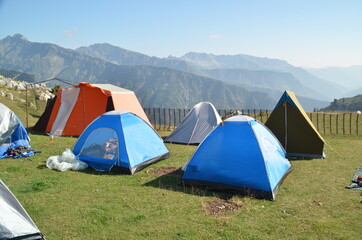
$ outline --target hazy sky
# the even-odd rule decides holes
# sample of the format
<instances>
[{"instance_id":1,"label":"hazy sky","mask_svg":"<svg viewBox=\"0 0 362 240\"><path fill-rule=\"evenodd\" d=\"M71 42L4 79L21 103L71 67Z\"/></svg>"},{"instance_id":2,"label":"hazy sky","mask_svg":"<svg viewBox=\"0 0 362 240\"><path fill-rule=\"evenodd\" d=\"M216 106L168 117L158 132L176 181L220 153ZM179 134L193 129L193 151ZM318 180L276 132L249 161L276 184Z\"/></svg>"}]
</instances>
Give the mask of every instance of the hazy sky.
<instances>
[{"instance_id":1,"label":"hazy sky","mask_svg":"<svg viewBox=\"0 0 362 240\"><path fill-rule=\"evenodd\" d=\"M216 55L227 54L245 54L262 57L283 59L296 66L313 67L362 65L362 0L200 0L10 0L0 0L0 39L19 33L34 42L48 42L72 49L97 43L107 43L152 56L163 57L171 56L179 57L189 52L211 53Z\"/></svg>"}]
</instances>

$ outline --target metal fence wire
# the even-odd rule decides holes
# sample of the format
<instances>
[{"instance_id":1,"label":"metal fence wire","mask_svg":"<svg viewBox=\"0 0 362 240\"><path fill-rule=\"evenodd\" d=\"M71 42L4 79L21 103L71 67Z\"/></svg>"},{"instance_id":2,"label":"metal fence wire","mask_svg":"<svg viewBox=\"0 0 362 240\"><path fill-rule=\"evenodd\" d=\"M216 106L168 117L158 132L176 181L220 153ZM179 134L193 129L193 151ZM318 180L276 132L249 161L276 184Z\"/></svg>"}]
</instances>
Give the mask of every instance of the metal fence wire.
<instances>
[{"instance_id":1,"label":"metal fence wire","mask_svg":"<svg viewBox=\"0 0 362 240\"><path fill-rule=\"evenodd\" d=\"M361 131L362 123L360 114L353 112L309 112L307 114L317 130L322 134L330 134L359 135ZM144 110L154 128L157 130L173 130L178 126L188 113L190 109L160 108L145 108ZM238 115L246 115L254 118L263 123L268 119L272 111L271 110L255 109L218 109L217 111L223 120L231 116Z\"/></svg>"}]
</instances>

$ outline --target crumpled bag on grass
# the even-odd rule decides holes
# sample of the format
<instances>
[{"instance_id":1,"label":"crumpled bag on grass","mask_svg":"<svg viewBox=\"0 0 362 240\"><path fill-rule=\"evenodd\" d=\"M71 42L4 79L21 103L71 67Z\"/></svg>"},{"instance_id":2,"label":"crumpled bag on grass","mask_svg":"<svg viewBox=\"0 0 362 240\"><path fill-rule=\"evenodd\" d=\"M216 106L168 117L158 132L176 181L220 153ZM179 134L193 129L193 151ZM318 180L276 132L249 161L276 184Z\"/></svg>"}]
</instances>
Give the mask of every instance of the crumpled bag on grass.
<instances>
[{"instance_id":1,"label":"crumpled bag on grass","mask_svg":"<svg viewBox=\"0 0 362 240\"><path fill-rule=\"evenodd\" d=\"M88 165L87 164L83 162L78 160L76 156L73 154L71 150L67 148L62 154L61 156L52 156L48 158L46 162L46 166L50 169L58 170L61 171L72 170L77 171L82 170L88 167Z\"/></svg>"}]
</instances>

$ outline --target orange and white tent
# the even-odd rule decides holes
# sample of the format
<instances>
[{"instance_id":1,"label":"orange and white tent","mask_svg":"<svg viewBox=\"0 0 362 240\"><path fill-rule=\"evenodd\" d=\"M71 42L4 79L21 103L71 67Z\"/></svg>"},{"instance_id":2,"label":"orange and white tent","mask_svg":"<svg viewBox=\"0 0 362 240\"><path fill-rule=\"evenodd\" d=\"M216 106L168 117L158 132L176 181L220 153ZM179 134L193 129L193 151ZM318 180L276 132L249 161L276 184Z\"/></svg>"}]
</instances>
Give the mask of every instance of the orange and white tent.
<instances>
[{"instance_id":1,"label":"orange and white tent","mask_svg":"<svg viewBox=\"0 0 362 240\"><path fill-rule=\"evenodd\" d=\"M79 136L87 126L95 119L103 113L113 110L122 110L132 112L144 120L151 125L147 117L134 92L126 89L109 84L92 84L81 82L78 85L66 88L59 89L54 99L48 105L45 111L33 128L34 131L46 132L53 136Z\"/></svg>"}]
</instances>

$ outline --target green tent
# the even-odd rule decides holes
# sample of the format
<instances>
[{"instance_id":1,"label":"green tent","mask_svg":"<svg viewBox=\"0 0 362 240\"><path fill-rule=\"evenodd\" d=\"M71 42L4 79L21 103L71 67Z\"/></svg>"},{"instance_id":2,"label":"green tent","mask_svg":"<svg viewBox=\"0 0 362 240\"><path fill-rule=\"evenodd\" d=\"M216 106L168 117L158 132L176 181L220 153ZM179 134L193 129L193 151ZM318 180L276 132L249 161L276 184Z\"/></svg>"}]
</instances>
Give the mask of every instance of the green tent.
<instances>
[{"instance_id":1,"label":"green tent","mask_svg":"<svg viewBox=\"0 0 362 240\"><path fill-rule=\"evenodd\" d=\"M324 158L325 156L323 151L324 145L324 140L317 130L300 104L293 91L285 91L265 124L274 134L278 139L286 150L288 158Z\"/></svg>"}]
</instances>

